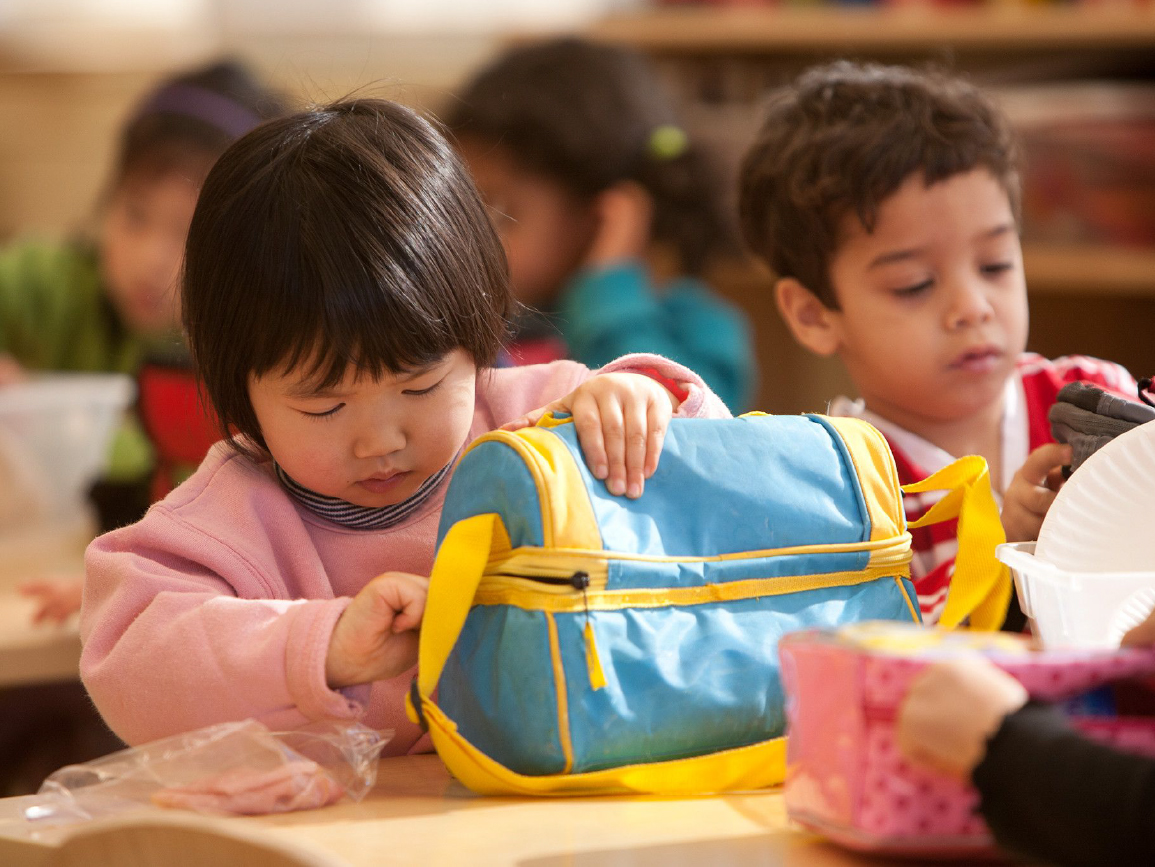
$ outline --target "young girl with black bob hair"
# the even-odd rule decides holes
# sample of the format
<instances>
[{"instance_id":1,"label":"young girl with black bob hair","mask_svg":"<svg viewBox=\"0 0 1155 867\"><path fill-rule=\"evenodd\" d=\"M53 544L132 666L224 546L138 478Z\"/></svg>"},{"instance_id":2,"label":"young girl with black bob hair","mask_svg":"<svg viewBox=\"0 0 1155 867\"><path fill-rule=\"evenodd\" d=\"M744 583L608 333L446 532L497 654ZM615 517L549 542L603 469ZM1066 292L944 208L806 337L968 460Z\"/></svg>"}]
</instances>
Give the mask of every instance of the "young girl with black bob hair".
<instances>
[{"instance_id":1,"label":"young girl with black bob hair","mask_svg":"<svg viewBox=\"0 0 1155 867\"><path fill-rule=\"evenodd\" d=\"M670 415L727 415L725 408L693 372L657 356L631 355L593 372L574 362L494 370L511 304L503 249L468 175L443 137L415 112L385 100L363 99L341 102L264 124L228 149L206 180L190 229L185 262L182 310L194 359L228 440L215 446L197 472L136 524L105 535L89 547L83 616L81 676L109 725L131 745L226 720L254 717L276 728L293 728L320 718L353 719L396 731L389 753L414 750L422 734L403 714L447 477L466 442L487 430L531 424L545 409L572 412L587 462L613 493L636 497L655 467Z\"/></svg>"},{"instance_id":2,"label":"young girl with black bob hair","mask_svg":"<svg viewBox=\"0 0 1155 867\"><path fill-rule=\"evenodd\" d=\"M664 354L696 370L735 412L747 408L756 376L748 326L743 315L716 295L700 278L719 255L736 251L732 218L720 192L725 188L704 149L687 134L675 102L645 57L622 47L566 38L515 48L482 70L454 100L446 119L490 208L509 257L513 295L529 308L522 313L510 355L516 363L563 355L590 365L601 365L626 352L647 351Z\"/></svg>"}]
</instances>

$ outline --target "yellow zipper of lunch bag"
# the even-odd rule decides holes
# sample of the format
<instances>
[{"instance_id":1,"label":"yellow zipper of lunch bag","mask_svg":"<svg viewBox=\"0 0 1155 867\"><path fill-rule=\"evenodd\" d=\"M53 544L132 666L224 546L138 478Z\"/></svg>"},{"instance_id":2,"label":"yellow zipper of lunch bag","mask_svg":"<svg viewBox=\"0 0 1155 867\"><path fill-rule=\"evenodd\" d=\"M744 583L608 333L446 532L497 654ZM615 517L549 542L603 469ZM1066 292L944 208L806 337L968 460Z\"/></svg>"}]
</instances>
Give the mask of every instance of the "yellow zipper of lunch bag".
<instances>
[{"instance_id":1,"label":"yellow zipper of lunch bag","mask_svg":"<svg viewBox=\"0 0 1155 867\"><path fill-rule=\"evenodd\" d=\"M604 551L547 551L536 548L520 548L488 563L472 603L476 605L507 605L544 612L551 621L557 612L584 613L583 640L590 685L595 691L607 685L589 611L704 604L857 584L893 575L910 564L910 536L905 533L886 543L868 542L839 545L808 546L731 555L690 558L626 555ZM851 553L866 550L871 554L867 567L860 570L809 575L748 579L682 588L658 588L606 589L610 559L658 563L719 561L762 558L784 553L801 554ZM558 647L550 645L556 670L561 664ZM900 577L896 578L915 619L915 613Z\"/></svg>"},{"instance_id":2,"label":"yellow zipper of lunch bag","mask_svg":"<svg viewBox=\"0 0 1155 867\"><path fill-rule=\"evenodd\" d=\"M518 548L488 562L473 604L507 604L530 609L546 608L559 612L579 610L587 606L597 610L627 607L691 604L782 594L842 584L854 584L893 574L907 567L911 558L909 533L903 533L889 540L804 546L697 557L640 555L601 550ZM607 589L609 561L653 564L731 562L788 556L857 553L867 551L871 556L865 569L828 573L748 579L682 588L647 588ZM581 589L574 582L574 576L583 573L588 580ZM580 589L584 597L579 605L575 594Z\"/></svg>"}]
</instances>

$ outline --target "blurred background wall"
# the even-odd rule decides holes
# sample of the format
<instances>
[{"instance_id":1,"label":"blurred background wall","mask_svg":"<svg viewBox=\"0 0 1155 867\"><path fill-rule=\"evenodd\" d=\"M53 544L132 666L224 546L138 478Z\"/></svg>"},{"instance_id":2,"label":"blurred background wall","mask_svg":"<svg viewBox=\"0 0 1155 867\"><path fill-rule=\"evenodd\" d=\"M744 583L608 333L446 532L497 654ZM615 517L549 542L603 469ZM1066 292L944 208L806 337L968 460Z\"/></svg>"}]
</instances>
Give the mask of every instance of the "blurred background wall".
<instances>
[{"instance_id":1,"label":"blurred background wall","mask_svg":"<svg viewBox=\"0 0 1155 867\"><path fill-rule=\"evenodd\" d=\"M465 77L510 41L570 31L632 44L654 58L688 105L692 131L708 137L732 166L758 122L758 102L769 88L817 60L840 56L895 61L936 61L967 72L996 90L1027 142L1025 248L1032 307L1031 348L1051 356L1079 351L1118 360L1139 376L1155 373L1150 329L1155 318L1155 6L1130 0L1067 0L1061 3L974 0L822 3L817 0L710 0L667 2L640 0L294 0L0 0L0 241L31 234L58 236L81 229L99 195L117 129L137 96L158 76L224 53L239 56L300 101L331 99L361 88L437 112ZM741 260L723 269L714 283L747 310L757 326L762 375L760 406L778 412L822 409L826 398L849 388L833 364L811 359L793 346L774 309L769 275Z\"/></svg>"}]
</instances>

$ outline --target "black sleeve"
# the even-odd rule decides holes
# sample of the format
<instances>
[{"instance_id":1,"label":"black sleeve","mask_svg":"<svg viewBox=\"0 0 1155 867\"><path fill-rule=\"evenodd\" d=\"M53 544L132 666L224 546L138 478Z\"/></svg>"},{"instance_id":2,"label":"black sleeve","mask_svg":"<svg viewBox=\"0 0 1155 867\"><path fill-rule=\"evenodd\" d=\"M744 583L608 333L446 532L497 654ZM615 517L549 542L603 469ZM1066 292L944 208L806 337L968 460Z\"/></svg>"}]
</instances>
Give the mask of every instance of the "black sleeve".
<instances>
[{"instance_id":1,"label":"black sleeve","mask_svg":"<svg viewBox=\"0 0 1155 867\"><path fill-rule=\"evenodd\" d=\"M1060 865L1155 865L1155 760L1122 752L1090 740L1073 730L1059 709L1033 702L1006 717L988 744L987 754L972 775L981 798L980 811L1001 846L1025 856Z\"/></svg>"}]
</instances>

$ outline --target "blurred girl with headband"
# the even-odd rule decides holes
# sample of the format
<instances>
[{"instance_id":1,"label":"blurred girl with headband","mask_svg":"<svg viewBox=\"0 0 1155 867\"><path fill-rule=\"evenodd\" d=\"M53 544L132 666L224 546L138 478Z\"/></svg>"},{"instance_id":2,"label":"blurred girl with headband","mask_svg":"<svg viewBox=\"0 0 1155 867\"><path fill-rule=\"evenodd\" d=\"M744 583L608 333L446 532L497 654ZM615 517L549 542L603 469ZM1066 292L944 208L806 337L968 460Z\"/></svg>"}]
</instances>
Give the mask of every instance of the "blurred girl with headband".
<instances>
[{"instance_id":1,"label":"blurred girl with headband","mask_svg":"<svg viewBox=\"0 0 1155 867\"><path fill-rule=\"evenodd\" d=\"M22 379L32 371L115 372L135 375L149 360L177 361L187 354L180 331L177 283L187 231L202 182L218 156L235 139L285 108L281 98L256 80L242 65L232 61L215 63L162 81L139 101L121 130L116 157L98 205L95 231L62 243L27 239L0 250L0 385ZM156 458L154 446L135 416L128 417L113 439L107 473L92 492L102 530L137 519L148 506L151 476ZM31 582L23 590L39 600L36 620L63 621L80 607L80 583ZM185 417L173 422L187 427L203 420Z\"/></svg>"},{"instance_id":2,"label":"blurred girl with headband","mask_svg":"<svg viewBox=\"0 0 1155 867\"><path fill-rule=\"evenodd\" d=\"M629 352L651 352L667 356L697 371L734 412L746 409L754 391L755 367L747 323L741 313L718 297L699 277L717 254L733 249L730 222L706 157L685 133L668 92L643 58L627 49L568 38L513 50L479 73L463 90L446 119L488 205L508 255L514 295L525 305L508 358L513 363L532 363L566 355L594 367Z\"/></svg>"}]
</instances>

